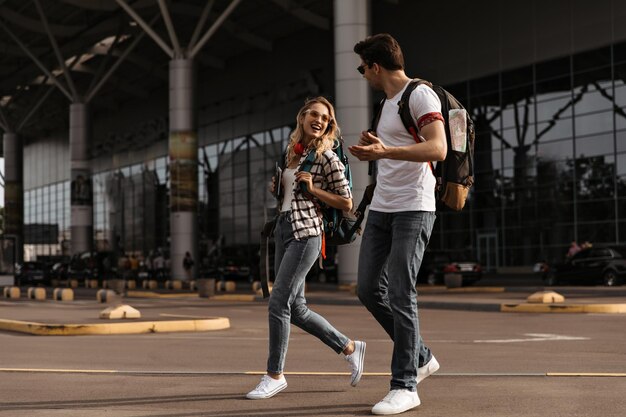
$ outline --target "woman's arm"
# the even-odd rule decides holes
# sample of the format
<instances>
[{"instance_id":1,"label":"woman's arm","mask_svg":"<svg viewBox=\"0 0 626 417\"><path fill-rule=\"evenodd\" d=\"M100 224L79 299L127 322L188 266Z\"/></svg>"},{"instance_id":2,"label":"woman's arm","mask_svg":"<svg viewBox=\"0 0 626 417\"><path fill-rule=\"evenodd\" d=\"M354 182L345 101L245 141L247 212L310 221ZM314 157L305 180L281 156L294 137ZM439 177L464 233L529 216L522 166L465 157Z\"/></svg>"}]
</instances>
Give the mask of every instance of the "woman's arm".
<instances>
[{"instance_id":1,"label":"woman's arm","mask_svg":"<svg viewBox=\"0 0 626 417\"><path fill-rule=\"evenodd\" d=\"M351 211L353 204L352 199L343 197L337 194L318 188L313 185L311 172L298 171L296 174L296 181L305 183L307 187L307 191L313 196L331 207L345 211Z\"/></svg>"}]
</instances>

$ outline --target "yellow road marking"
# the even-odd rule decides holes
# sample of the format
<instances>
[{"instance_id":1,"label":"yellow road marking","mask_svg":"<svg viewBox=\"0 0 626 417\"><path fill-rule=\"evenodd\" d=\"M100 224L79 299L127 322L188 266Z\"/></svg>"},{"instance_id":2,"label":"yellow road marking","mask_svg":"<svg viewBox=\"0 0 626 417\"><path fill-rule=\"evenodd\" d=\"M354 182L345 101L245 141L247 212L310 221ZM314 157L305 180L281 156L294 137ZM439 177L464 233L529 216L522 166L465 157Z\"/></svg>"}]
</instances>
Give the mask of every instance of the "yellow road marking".
<instances>
[{"instance_id":1,"label":"yellow road marking","mask_svg":"<svg viewBox=\"0 0 626 417\"><path fill-rule=\"evenodd\" d=\"M566 373L550 372L546 374L546 376L561 377L626 377L626 373Z\"/></svg>"}]
</instances>

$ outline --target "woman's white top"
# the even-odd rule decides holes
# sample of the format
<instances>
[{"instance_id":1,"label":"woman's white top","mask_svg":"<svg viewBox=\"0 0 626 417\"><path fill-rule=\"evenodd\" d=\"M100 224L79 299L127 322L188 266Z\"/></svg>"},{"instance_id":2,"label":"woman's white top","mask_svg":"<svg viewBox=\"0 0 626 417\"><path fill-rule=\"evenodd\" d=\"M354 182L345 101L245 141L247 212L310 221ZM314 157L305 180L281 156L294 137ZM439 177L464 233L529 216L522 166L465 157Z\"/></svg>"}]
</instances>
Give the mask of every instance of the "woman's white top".
<instances>
[{"instance_id":1,"label":"woman's white top","mask_svg":"<svg viewBox=\"0 0 626 417\"><path fill-rule=\"evenodd\" d=\"M293 194L295 179L295 168L285 168L282 175L282 187L284 194L281 208L280 212L291 211L291 207L292 201L294 197L294 192Z\"/></svg>"}]
</instances>

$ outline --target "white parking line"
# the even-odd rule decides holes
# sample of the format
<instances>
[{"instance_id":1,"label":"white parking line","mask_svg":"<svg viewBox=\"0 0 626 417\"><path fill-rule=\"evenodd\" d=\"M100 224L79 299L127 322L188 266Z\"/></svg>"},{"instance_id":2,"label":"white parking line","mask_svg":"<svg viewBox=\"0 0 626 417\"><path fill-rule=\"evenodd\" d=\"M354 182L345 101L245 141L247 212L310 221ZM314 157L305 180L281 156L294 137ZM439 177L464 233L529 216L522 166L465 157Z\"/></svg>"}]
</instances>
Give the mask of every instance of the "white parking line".
<instances>
[{"instance_id":1,"label":"white parking line","mask_svg":"<svg viewBox=\"0 0 626 417\"><path fill-rule=\"evenodd\" d=\"M474 340L473 343L512 343L525 342L548 341L567 341L590 340L586 337L581 337L561 335L551 334L532 333L528 333L523 336L528 336L527 338L505 339L479 340Z\"/></svg>"}]
</instances>

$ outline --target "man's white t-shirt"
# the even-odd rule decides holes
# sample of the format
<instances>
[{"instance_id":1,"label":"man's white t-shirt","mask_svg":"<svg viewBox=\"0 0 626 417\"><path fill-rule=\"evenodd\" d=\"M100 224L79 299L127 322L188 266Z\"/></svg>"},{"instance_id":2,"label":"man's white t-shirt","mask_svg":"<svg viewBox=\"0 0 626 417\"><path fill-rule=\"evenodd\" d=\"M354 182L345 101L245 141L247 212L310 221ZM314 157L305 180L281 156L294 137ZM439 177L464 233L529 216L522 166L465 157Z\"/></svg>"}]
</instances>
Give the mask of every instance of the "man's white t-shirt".
<instances>
[{"instance_id":1,"label":"man's white t-shirt","mask_svg":"<svg viewBox=\"0 0 626 417\"><path fill-rule=\"evenodd\" d=\"M435 196L435 178L428 163L381 159L377 161L377 183L370 209L381 212L422 211L436 211ZM378 137L387 147L395 147L411 145L416 142L404 126L398 113L398 102L401 98L406 86L397 95L390 99L386 99L376 131ZM409 103L412 116L418 125L418 121L423 117L433 113L441 113L441 102L435 92L426 85L418 85L410 96Z\"/></svg>"}]
</instances>

